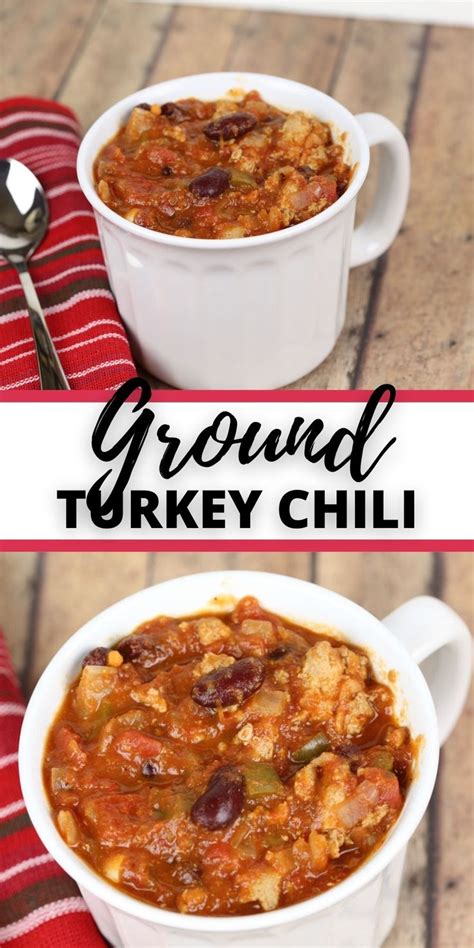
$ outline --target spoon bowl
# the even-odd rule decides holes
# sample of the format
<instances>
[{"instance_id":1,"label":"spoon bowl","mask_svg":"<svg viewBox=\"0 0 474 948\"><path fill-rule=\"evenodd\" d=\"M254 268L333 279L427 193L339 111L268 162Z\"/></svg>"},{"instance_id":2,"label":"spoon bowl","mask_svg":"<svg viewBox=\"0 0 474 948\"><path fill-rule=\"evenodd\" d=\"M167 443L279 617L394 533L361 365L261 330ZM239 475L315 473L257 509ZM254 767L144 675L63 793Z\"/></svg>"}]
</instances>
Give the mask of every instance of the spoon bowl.
<instances>
[{"instance_id":1,"label":"spoon bowl","mask_svg":"<svg viewBox=\"0 0 474 948\"><path fill-rule=\"evenodd\" d=\"M37 294L27 267L27 262L44 237L48 226L49 212L47 200L41 184L30 169L16 159L0 159L0 253L17 271L24 293L30 317L37 356L41 389L69 389L69 385L61 365L48 329Z\"/></svg>"},{"instance_id":2,"label":"spoon bowl","mask_svg":"<svg viewBox=\"0 0 474 948\"><path fill-rule=\"evenodd\" d=\"M48 225L49 213L47 201L42 186L31 170L15 159L1 159L0 164L0 253L8 258L15 251L27 256L31 255L44 237Z\"/></svg>"}]
</instances>

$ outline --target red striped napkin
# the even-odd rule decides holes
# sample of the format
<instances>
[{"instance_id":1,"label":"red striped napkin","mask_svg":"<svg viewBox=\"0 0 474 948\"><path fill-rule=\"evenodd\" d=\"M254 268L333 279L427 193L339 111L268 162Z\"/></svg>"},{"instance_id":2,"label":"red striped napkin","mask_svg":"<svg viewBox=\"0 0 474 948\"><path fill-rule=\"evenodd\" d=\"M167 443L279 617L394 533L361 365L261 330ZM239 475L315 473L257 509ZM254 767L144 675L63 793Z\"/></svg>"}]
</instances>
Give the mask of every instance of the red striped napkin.
<instances>
[{"instance_id":1,"label":"red striped napkin","mask_svg":"<svg viewBox=\"0 0 474 948\"><path fill-rule=\"evenodd\" d=\"M29 98L18 98L0 101L0 157L20 159L36 174L46 191L50 210L50 225L46 236L31 260L31 273L64 369L73 389L116 389L125 379L137 375L128 343L108 282L93 213L78 184L75 167L80 135L78 121L71 110L53 101ZM35 354L27 310L16 273L0 257L0 390L37 389L39 385Z\"/></svg>"},{"instance_id":2,"label":"red striped napkin","mask_svg":"<svg viewBox=\"0 0 474 948\"><path fill-rule=\"evenodd\" d=\"M24 703L3 636L0 630L0 904L0 944L8 944L18 948L63 948L79 945L83 948L103 948L106 943L99 933L74 881L62 871L43 847L27 816L21 794L17 765L19 736L24 710Z\"/></svg>"}]
</instances>

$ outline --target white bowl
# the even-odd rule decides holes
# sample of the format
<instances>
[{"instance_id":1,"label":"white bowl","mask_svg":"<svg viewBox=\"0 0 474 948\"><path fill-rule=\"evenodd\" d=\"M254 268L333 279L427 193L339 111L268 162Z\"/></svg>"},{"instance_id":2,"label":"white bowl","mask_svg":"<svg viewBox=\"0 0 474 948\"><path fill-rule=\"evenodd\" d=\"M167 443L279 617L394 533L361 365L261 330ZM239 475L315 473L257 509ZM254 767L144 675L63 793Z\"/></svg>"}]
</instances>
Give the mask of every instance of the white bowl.
<instances>
[{"instance_id":1,"label":"white bowl","mask_svg":"<svg viewBox=\"0 0 474 948\"><path fill-rule=\"evenodd\" d=\"M261 74L224 72L190 76L164 82L134 93L107 110L89 129L79 149L77 171L82 190L93 207L112 288L139 362L153 374L173 386L192 388L274 388L296 380L320 363L331 351L344 322L349 266L369 261L386 250L398 231L405 211L409 185L409 162L407 144L397 128L382 116L371 114L356 117L326 94L297 82ZM159 103L190 96L212 101L235 89L257 89L267 101L286 110L304 109L331 124L337 137L344 133L348 158L357 166L347 190L333 205L315 217L288 229L261 236L224 240L193 239L155 232L129 222L107 207L98 196L93 182L93 164L98 152L125 121L132 107L143 101ZM369 144L381 144L383 156L378 196L367 221L353 233L356 198L369 168Z\"/></svg>"},{"instance_id":2,"label":"white bowl","mask_svg":"<svg viewBox=\"0 0 474 948\"><path fill-rule=\"evenodd\" d=\"M313 584L292 578L268 573L232 571L189 575L140 591L109 608L87 623L62 646L42 675L28 705L20 738L19 763L22 790L29 815L45 846L65 871L76 880L101 930L114 945L150 945L181 946L188 936L194 945L221 944L223 932L229 942L253 947L272 934L272 945L293 945L296 934L304 939L310 931L313 945L346 945L344 932L352 932L350 945L377 946L394 922L404 849L427 808L438 765L438 729L436 713L426 681L406 648L389 629L401 630L423 659L432 651L431 662L439 658L445 671L442 690L437 696L439 720L445 736L462 709L469 678L470 636L464 624L446 605L429 597L420 597L401 607L384 624L350 600ZM77 674L83 655L93 647L113 643L156 614L187 615L206 608L216 596L238 599L245 595L255 595L266 608L306 625L323 623L370 652L377 678L386 682L389 670L396 670L396 679L389 682L396 695L397 713L420 741L418 766L401 815L382 846L343 882L318 896L269 913L234 917L198 917L166 911L133 898L102 879L64 843L53 821L42 778L42 762L46 736L71 679Z\"/></svg>"}]
</instances>

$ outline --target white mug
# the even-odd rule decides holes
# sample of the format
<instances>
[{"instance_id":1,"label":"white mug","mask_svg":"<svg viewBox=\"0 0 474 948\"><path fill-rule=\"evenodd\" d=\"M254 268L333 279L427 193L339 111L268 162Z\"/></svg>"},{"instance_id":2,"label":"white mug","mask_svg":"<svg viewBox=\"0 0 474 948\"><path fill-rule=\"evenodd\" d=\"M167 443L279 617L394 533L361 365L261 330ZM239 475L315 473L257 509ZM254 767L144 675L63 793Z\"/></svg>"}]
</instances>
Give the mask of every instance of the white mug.
<instances>
[{"instance_id":1,"label":"white mug","mask_svg":"<svg viewBox=\"0 0 474 948\"><path fill-rule=\"evenodd\" d=\"M409 601L381 621L355 603L335 593L299 579L253 571L232 571L187 575L141 591L112 606L87 623L64 644L44 671L28 704L20 739L19 765L22 790L29 815L44 845L66 872L76 880L101 932L116 948L187 948L199 948L226 943L241 948L263 948L271 942L272 948L379 948L395 921L405 849L427 807L436 777L440 742L447 738L462 710L470 678L471 650L470 634L462 620L443 602L424 596ZM396 713L401 723L409 726L413 737L419 737L418 765L401 813L382 845L344 881L313 898L268 913L228 917L195 916L166 911L132 897L101 878L65 844L52 819L42 777L42 761L46 736L70 681L76 676L84 654L97 645L109 646L147 620L159 614L178 616L215 608L215 596L229 603L246 595L254 595L268 609L309 627L321 624L369 652L377 679L389 683L395 695Z\"/></svg>"},{"instance_id":2,"label":"white mug","mask_svg":"<svg viewBox=\"0 0 474 948\"><path fill-rule=\"evenodd\" d=\"M272 389L297 380L323 361L332 349L344 324L349 268L375 259L389 247L401 226L408 200L410 169L408 146L400 131L387 118L370 112L356 117L330 96L297 82L261 74L223 72L190 76L164 82L134 93L107 110L89 129L79 149L77 168L81 188L94 209L111 285L138 360L149 372L171 385L185 388ZM234 88L257 89L267 101L285 110L305 110L330 124L336 138L345 133L346 153L355 170L347 190L334 204L315 217L287 229L265 235L225 240L196 239L159 233L131 223L107 207L98 196L93 183L93 162L101 147L118 131L134 105L144 101L159 103L190 96L209 100L222 97ZM357 195L368 173L371 145L379 145L382 154L376 198L367 219L353 231Z\"/></svg>"}]
</instances>

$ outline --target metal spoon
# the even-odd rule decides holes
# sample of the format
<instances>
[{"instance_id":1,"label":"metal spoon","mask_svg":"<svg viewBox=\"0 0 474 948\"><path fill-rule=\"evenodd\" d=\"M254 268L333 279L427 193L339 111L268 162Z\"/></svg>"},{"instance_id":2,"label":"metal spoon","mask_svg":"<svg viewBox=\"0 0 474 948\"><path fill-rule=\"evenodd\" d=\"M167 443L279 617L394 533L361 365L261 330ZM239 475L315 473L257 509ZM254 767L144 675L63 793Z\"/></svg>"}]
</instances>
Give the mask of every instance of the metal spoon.
<instances>
[{"instance_id":1,"label":"metal spoon","mask_svg":"<svg viewBox=\"0 0 474 948\"><path fill-rule=\"evenodd\" d=\"M45 320L39 300L27 266L27 261L44 237L48 222L48 205L42 186L32 172L20 162L14 159L0 159L0 253L17 271L24 293L30 317L37 356L41 389L70 389L70 387L61 365Z\"/></svg>"}]
</instances>

